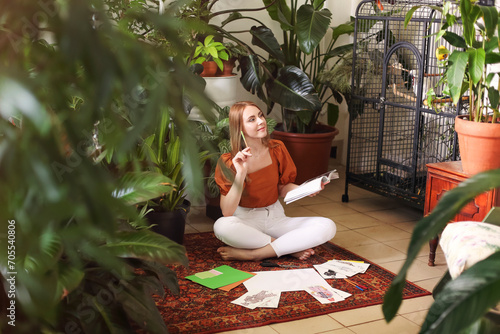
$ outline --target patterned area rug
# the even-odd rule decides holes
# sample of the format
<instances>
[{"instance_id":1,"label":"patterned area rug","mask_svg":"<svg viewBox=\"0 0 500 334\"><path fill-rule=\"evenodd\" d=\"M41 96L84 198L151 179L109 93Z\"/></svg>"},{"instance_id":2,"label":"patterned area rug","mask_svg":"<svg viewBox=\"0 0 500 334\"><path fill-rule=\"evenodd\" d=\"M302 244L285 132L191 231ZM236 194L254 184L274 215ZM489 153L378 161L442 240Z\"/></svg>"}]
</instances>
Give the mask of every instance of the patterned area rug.
<instances>
[{"instance_id":1,"label":"patterned area rug","mask_svg":"<svg viewBox=\"0 0 500 334\"><path fill-rule=\"evenodd\" d=\"M316 255L303 262L288 256L283 257L276 261L282 264L303 264L305 268L312 268L312 264L320 264L332 259L365 261L371 264L366 273L354 275L351 280L368 288L362 292L343 280L326 280L337 289L349 292L352 296L338 303L322 304L304 291L282 293L278 309L258 308L253 310L230 303L247 292L243 283L228 292L217 289L213 290L186 279L184 277L225 265L248 272L270 270L285 270L281 268L262 268L259 262L222 261L216 252L217 248L223 245L211 232L194 234L186 234L184 244L188 252L189 268L178 266L171 267L176 271L180 287L180 295L167 294L165 298L156 297L156 303L168 326L170 333L211 333L248 328L289 321L378 304L382 304L385 292L395 275L357 255L331 243L327 243L315 249ZM429 292L408 281L403 293L404 298L412 298L431 294Z\"/></svg>"}]
</instances>

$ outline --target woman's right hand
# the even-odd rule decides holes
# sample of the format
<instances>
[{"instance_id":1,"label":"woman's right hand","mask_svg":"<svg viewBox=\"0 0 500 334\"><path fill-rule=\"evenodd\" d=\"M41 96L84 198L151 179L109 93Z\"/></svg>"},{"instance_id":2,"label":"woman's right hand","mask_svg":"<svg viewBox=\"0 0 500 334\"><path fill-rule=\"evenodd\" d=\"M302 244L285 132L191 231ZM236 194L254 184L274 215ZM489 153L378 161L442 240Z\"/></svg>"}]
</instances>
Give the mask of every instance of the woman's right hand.
<instances>
[{"instance_id":1,"label":"woman's right hand","mask_svg":"<svg viewBox=\"0 0 500 334\"><path fill-rule=\"evenodd\" d=\"M238 152L232 160L234 166L237 174L242 174L242 176L246 177L247 172L248 168L247 163L248 158L252 155L250 151L250 147L248 147Z\"/></svg>"}]
</instances>

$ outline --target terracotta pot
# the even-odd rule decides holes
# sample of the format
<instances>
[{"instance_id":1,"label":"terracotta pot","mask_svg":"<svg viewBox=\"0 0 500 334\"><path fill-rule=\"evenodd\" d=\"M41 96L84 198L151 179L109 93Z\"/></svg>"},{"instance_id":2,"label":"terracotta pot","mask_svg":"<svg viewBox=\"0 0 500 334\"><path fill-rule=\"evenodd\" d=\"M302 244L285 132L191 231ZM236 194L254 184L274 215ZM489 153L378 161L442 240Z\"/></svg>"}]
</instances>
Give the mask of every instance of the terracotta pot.
<instances>
[{"instance_id":1,"label":"terracotta pot","mask_svg":"<svg viewBox=\"0 0 500 334\"><path fill-rule=\"evenodd\" d=\"M235 66L235 59L233 58L231 59L227 60L229 61L222 60L223 66L223 70L221 71L218 67L216 74L216 76L224 77L228 76L232 76L234 75L232 72Z\"/></svg>"},{"instance_id":2,"label":"terracotta pot","mask_svg":"<svg viewBox=\"0 0 500 334\"><path fill-rule=\"evenodd\" d=\"M217 64L213 61L206 61L202 63L202 64L204 68L203 72L199 75L202 77L215 77L217 72L218 68Z\"/></svg>"},{"instance_id":3,"label":"terracotta pot","mask_svg":"<svg viewBox=\"0 0 500 334\"><path fill-rule=\"evenodd\" d=\"M311 178L315 177L328 171L328 166L330 157L331 145L332 141L339 132L337 128L322 124L317 124L317 133L307 134L283 132L276 130L271 134L271 138L280 140L284 143L292 158L297 168L297 177L295 183L299 184Z\"/></svg>"},{"instance_id":4,"label":"terracotta pot","mask_svg":"<svg viewBox=\"0 0 500 334\"><path fill-rule=\"evenodd\" d=\"M500 168L500 123L482 123L470 121L466 118L469 116L457 116L455 119L455 130L458 136L460 154L462 162L462 168L465 173L470 174L476 174L487 170Z\"/></svg>"}]
</instances>

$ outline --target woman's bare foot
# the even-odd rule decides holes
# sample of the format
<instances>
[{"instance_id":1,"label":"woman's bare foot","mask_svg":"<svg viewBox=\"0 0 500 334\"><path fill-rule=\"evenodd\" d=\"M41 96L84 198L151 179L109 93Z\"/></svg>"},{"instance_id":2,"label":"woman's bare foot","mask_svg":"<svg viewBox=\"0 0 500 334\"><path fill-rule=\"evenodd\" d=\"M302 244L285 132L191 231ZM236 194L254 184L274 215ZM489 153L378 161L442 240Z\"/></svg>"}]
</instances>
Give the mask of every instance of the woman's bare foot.
<instances>
[{"instance_id":1,"label":"woman's bare foot","mask_svg":"<svg viewBox=\"0 0 500 334\"><path fill-rule=\"evenodd\" d=\"M301 260L305 260L309 258L311 256L315 254L314 250L312 249L307 249L305 250L291 254L290 255Z\"/></svg>"},{"instance_id":2,"label":"woman's bare foot","mask_svg":"<svg viewBox=\"0 0 500 334\"><path fill-rule=\"evenodd\" d=\"M217 251L220 255L223 260L232 260L255 261L259 261L268 258L276 257L276 253L275 253L273 248L269 245L268 245L258 249L243 249L226 246L218 248Z\"/></svg>"}]
</instances>

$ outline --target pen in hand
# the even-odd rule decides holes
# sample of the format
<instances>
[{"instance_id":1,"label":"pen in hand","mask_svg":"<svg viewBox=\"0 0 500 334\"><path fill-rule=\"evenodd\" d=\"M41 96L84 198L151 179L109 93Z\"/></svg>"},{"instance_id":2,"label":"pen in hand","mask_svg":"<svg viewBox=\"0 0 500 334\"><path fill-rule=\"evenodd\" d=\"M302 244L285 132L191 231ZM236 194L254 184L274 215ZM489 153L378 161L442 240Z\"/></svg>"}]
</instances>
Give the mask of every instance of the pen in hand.
<instances>
[{"instance_id":1,"label":"pen in hand","mask_svg":"<svg viewBox=\"0 0 500 334\"><path fill-rule=\"evenodd\" d=\"M244 142L246 147L249 147L245 137L243 133L243 131L240 131Z\"/></svg>"}]
</instances>

